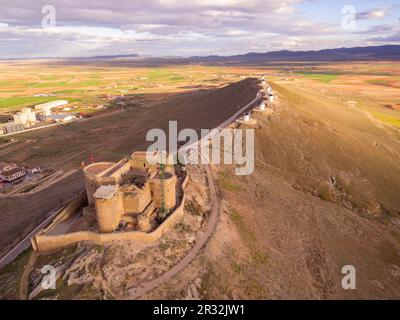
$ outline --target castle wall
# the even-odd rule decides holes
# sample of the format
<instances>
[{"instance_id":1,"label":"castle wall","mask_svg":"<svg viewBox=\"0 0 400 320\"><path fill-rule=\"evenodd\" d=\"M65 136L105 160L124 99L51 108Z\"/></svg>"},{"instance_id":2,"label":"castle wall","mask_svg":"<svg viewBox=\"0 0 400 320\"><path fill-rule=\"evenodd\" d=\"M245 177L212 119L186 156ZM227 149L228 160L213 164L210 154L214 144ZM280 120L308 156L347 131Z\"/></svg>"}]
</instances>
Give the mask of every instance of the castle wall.
<instances>
[{"instance_id":1,"label":"castle wall","mask_svg":"<svg viewBox=\"0 0 400 320\"><path fill-rule=\"evenodd\" d=\"M138 231L149 232L153 229L152 221L155 215L156 215L155 206L154 202L151 202L149 206L137 217L137 229Z\"/></svg>"},{"instance_id":2,"label":"castle wall","mask_svg":"<svg viewBox=\"0 0 400 320\"><path fill-rule=\"evenodd\" d=\"M54 227L58 225L60 223L66 220L76 213L77 209L83 206L87 200L86 192L82 192L71 201L68 205L64 207L54 219L49 226L42 230L43 233L49 232L54 229Z\"/></svg>"},{"instance_id":3,"label":"castle wall","mask_svg":"<svg viewBox=\"0 0 400 320\"><path fill-rule=\"evenodd\" d=\"M131 165L129 161L121 160L122 161L118 162L114 168L110 170L111 172L105 174L106 176L114 178L116 182L116 184L120 184L122 181L122 176L131 170Z\"/></svg>"},{"instance_id":4,"label":"castle wall","mask_svg":"<svg viewBox=\"0 0 400 320\"><path fill-rule=\"evenodd\" d=\"M160 161L161 161L162 157L160 154L155 155L153 162L155 162L155 164L148 162L147 157L148 152L134 152L131 157L130 161L131 165L133 168L144 169L150 169L154 171L158 170ZM173 170L173 165L169 164L170 159L167 159L167 162L166 167Z\"/></svg>"},{"instance_id":5,"label":"castle wall","mask_svg":"<svg viewBox=\"0 0 400 320\"><path fill-rule=\"evenodd\" d=\"M145 154L140 156L136 156L130 160L131 167L141 169L147 169L156 170L158 166L157 164L151 164L148 162L147 162Z\"/></svg>"},{"instance_id":6,"label":"castle wall","mask_svg":"<svg viewBox=\"0 0 400 320\"><path fill-rule=\"evenodd\" d=\"M148 233L140 231L105 233L100 233L85 231L71 233L60 235L47 235L43 233L49 230L45 229L41 231L31 240L32 246L34 250L40 253L46 253L61 249L80 242L83 241L91 241L97 243L104 243L116 241L136 241L144 243L151 243L155 242L161 238L165 232L172 228L174 224L182 218L184 214L185 195L184 194L181 203L174 211L158 228L153 231ZM111 227L118 226L123 214L123 204L121 192L117 192L121 198L117 197L112 200L117 202L113 204L111 200L99 205L104 205L102 209L104 221L107 222L108 212L114 212L116 208L121 212L121 216L118 217L118 223L117 225L116 219L110 222ZM187 175L182 183L182 187L185 191L189 178ZM63 220L63 217L57 217L52 225L54 226L58 223ZM149 207L145 209L153 212L153 208ZM176 176L173 176L173 180L176 180ZM74 205L80 201L78 199ZM175 186L176 181L172 184ZM167 191L166 194L171 195Z\"/></svg>"},{"instance_id":7,"label":"castle wall","mask_svg":"<svg viewBox=\"0 0 400 320\"><path fill-rule=\"evenodd\" d=\"M102 233L107 233L114 232L118 227L122 216L124 212L123 203L122 192L117 191L115 195L108 199L95 199L96 214L99 230Z\"/></svg>"},{"instance_id":8,"label":"castle wall","mask_svg":"<svg viewBox=\"0 0 400 320\"><path fill-rule=\"evenodd\" d=\"M88 202L90 205L94 204L94 199L93 195L97 189L98 188L96 178L96 176L89 174L85 172L84 175L84 179L86 192L87 194Z\"/></svg>"},{"instance_id":9,"label":"castle wall","mask_svg":"<svg viewBox=\"0 0 400 320\"><path fill-rule=\"evenodd\" d=\"M143 189L130 192L123 192L124 213L140 213L149 205L152 200L151 194L150 187L149 183L146 183L143 188Z\"/></svg>"},{"instance_id":10,"label":"castle wall","mask_svg":"<svg viewBox=\"0 0 400 320\"><path fill-rule=\"evenodd\" d=\"M46 235L37 235L32 240L32 246L34 250L42 253L46 253L61 249L75 244L82 241L89 241L97 243L104 243L116 241L136 241L144 243L153 243L160 239L167 230L171 229L173 225L183 217L184 213L185 196L184 196L180 205L157 229L152 232L148 233L140 231L110 233L104 234L86 231L77 232L61 235L56 235L52 236Z\"/></svg>"}]
</instances>

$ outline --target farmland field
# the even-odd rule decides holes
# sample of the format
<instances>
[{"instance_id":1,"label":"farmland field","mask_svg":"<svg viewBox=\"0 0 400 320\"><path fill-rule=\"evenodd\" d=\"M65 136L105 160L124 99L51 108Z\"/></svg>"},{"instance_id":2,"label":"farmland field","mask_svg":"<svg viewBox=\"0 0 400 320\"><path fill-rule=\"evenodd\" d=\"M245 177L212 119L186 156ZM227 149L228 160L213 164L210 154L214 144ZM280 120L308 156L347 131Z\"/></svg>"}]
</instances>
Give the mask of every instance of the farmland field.
<instances>
[{"instance_id":1,"label":"farmland field","mask_svg":"<svg viewBox=\"0 0 400 320\"><path fill-rule=\"evenodd\" d=\"M8 210L0 219L0 233L4 252L30 231L58 204L83 189L80 165L94 157L94 161L117 161L147 147L146 134L151 127L167 130L169 119L178 121L179 129L190 128L198 130L217 126L254 97L260 88L257 79L264 73L276 96L273 116L255 115L262 125L256 131L256 169L251 177L236 177L229 167L215 167L220 199L228 214L223 215L213 243L205 249L207 263L214 265L209 276L202 276L203 261L194 260L192 272L203 279L207 298L220 297L220 290L232 296L256 298L268 297L269 284L291 282L291 297L344 298L348 294L326 285L317 274L312 281L297 275L309 272L313 276L318 271L335 284L339 268L357 255L363 255L359 263L366 288L353 294L357 297L398 297L396 282L374 272L396 258L394 251L398 241L391 236L397 233L391 221L397 221L399 202L397 190L400 184L398 167L400 132L400 62L350 63L296 63L259 66L177 65L148 67L86 64L70 65L42 61L0 63L0 114L11 114L22 107L57 99L66 99L79 110L92 111L93 117L53 127L17 134L18 141L12 144L4 137L0 142L2 147L1 161L17 163L21 166L50 168L54 171L74 172L68 179L52 186L51 192L0 198L0 205ZM122 106L112 105L112 112L97 114L96 104L101 104L106 94L126 97ZM320 271L310 270L309 261L324 259L327 251L334 261L322 266ZM388 287L388 292L377 292L365 279L372 277ZM380 239L374 247L367 241L357 241L356 233L363 233L367 239ZM304 296L302 287L314 288ZM297 253L306 252L306 263ZM281 297L280 288L270 296ZM186 284L185 273L181 273L182 284ZM250 284L242 294L242 283ZM220 257L216 263L214 258L216 249ZM164 291L159 295L148 297L165 298ZM284 270L282 277L271 276ZM382 246L388 253L382 258ZM287 265L287 257L296 262ZM299 267L303 273L294 272ZM225 247L219 252L220 243Z\"/></svg>"},{"instance_id":2,"label":"farmland field","mask_svg":"<svg viewBox=\"0 0 400 320\"><path fill-rule=\"evenodd\" d=\"M358 63L332 63L306 64L302 63L286 65L282 63L278 65L249 67L231 66L210 66L196 65L147 67L102 65L66 65L53 61L42 61L38 62L0 62L0 113L14 113L21 108L58 99L65 99L77 106L74 111L94 112L96 105L102 103L100 97L106 94L119 95L142 95L152 93L175 93L223 86L246 77L267 74L270 79L285 86L312 88L322 93L327 99L336 100L340 103L355 102L351 105L365 111L376 120L395 127L400 127L400 97L398 93L400 89L400 62Z\"/></svg>"},{"instance_id":3,"label":"farmland field","mask_svg":"<svg viewBox=\"0 0 400 320\"><path fill-rule=\"evenodd\" d=\"M98 97L106 94L119 95L157 93L179 92L191 90L195 88L203 88L219 86L238 80L238 74L242 74L243 70L238 71L234 68L229 68L194 66L189 68L185 66L170 67L144 68L129 67L67 66L49 62L13 63L1 62L0 67L0 112L15 112L21 108L58 99L65 99L80 105L85 105L89 111L92 105L99 103Z\"/></svg>"}]
</instances>

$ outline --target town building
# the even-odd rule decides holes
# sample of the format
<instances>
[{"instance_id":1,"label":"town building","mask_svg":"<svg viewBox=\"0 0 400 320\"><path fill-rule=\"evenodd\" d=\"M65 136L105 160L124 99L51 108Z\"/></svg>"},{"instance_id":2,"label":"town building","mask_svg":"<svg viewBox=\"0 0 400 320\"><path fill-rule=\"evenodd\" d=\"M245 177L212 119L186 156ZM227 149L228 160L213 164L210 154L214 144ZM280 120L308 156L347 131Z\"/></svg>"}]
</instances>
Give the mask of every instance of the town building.
<instances>
[{"instance_id":1,"label":"town building","mask_svg":"<svg viewBox=\"0 0 400 320\"><path fill-rule=\"evenodd\" d=\"M20 123L15 123L13 120L12 122L4 123L5 124L0 124L0 134L9 134L17 132L22 131L25 129L24 125Z\"/></svg>"},{"instance_id":2,"label":"town building","mask_svg":"<svg viewBox=\"0 0 400 320\"><path fill-rule=\"evenodd\" d=\"M46 122L56 122L56 123L72 121L72 120L76 119L76 117L75 115L67 114L52 114L46 116L45 119Z\"/></svg>"},{"instance_id":3,"label":"town building","mask_svg":"<svg viewBox=\"0 0 400 320\"><path fill-rule=\"evenodd\" d=\"M17 132L22 131L26 128L33 126L37 123L36 115L32 110L31 108L24 108L19 112L18 112L12 116L12 121L9 121L5 123L0 124L0 134L9 134Z\"/></svg>"},{"instance_id":4,"label":"town building","mask_svg":"<svg viewBox=\"0 0 400 320\"><path fill-rule=\"evenodd\" d=\"M14 163L0 162L0 174L3 171L11 170L12 169L17 168L17 164Z\"/></svg>"},{"instance_id":5,"label":"town building","mask_svg":"<svg viewBox=\"0 0 400 320\"><path fill-rule=\"evenodd\" d=\"M36 118L36 114L33 112L31 108L23 108L21 112L19 112L14 115L13 114L14 123L17 124L22 124L25 128L30 127L36 124L37 120Z\"/></svg>"},{"instance_id":6,"label":"town building","mask_svg":"<svg viewBox=\"0 0 400 320\"><path fill-rule=\"evenodd\" d=\"M3 181L12 182L19 179L20 178L25 176L26 174L26 170L23 168L19 168L17 167L15 168L4 170L0 173L0 177Z\"/></svg>"}]
</instances>

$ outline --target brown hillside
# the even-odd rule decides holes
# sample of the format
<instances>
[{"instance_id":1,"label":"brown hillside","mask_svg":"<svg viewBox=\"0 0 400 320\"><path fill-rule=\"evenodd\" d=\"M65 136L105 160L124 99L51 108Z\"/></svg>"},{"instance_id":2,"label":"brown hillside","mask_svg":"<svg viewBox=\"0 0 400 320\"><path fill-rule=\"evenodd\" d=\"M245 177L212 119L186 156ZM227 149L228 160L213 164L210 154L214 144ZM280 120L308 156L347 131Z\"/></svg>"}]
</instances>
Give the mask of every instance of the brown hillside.
<instances>
[{"instance_id":1,"label":"brown hillside","mask_svg":"<svg viewBox=\"0 0 400 320\"><path fill-rule=\"evenodd\" d=\"M279 93L280 100L272 116L258 118L263 125L256 132L256 169L253 175L246 177L236 177L232 167L214 167L219 182L222 205L221 221L217 231L203 255L177 278L147 297L153 298L182 298L195 283L202 298L283 299L335 299L400 298L400 196L400 166L399 143L393 131L374 122L361 112L346 105L330 101L314 92L296 91L278 86L273 86ZM344 291L341 286L341 268L346 265L353 265L357 272L357 290Z\"/></svg>"}]
</instances>

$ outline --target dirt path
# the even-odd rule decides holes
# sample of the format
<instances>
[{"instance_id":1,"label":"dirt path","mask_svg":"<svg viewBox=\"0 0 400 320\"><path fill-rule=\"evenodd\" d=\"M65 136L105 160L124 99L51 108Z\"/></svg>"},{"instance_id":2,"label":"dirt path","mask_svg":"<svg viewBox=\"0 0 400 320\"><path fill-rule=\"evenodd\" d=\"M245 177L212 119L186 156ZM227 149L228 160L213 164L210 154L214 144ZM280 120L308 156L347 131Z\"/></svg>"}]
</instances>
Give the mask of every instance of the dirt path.
<instances>
[{"instance_id":1,"label":"dirt path","mask_svg":"<svg viewBox=\"0 0 400 320\"><path fill-rule=\"evenodd\" d=\"M389 130L389 128L397 132L400 132L400 130L396 128L393 126L383 123L375 118L372 114L367 111L363 110L357 109L358 110L364 114L376 127L385 131L395 143L400 144L400 140L399 142L395 136L394 138L393 132Z\"/></svg>"},{"instance_id":2,"label":"dirt path","mask_svg":"<svg viewBox=\"0 0 400 320\"><path fill-rule=\"evenodd\" d=\"M219 217L219 208L214 181L212 175L211 169L209 165L206 166L207 178L208 182L210 191L210 200L212 205L212 209L209 221L206 228L205 232L201 233L196 240L195 244L186 256L176 265L168 271L161 276L153 280L143 284L130 296L125 299L137 299L148 292L157 287L166 281L170 279L190 264L200 251L207 243L215 231L216 229Z\"/></svg>"},{"instance_id":3,"label":"dirt path","mask_svg":"<svg viewBox=\"0 0 400 320\"><path fill-rule=\"evenodd\" d=\"M19 141L11 141L13 142L9 142L2 145L0 145L0 149L7 147L14 144L18 142Z\"/></svg>"},{"instance_id":4,"label":"dirt path","mask_svg":"<svg viewBox=\"0 0 400 320\"><path fill-rule=\"evenodd\" d=\"M24 269L24 271L20 280L19 295L19 299L22 300L28 300L28 296L29 276L32 271L33 270L37 260L38 256L36 252L32 251L29 258L28 262Z\"/></svg>"},{"instance_id":5,"label":"dirt path","mask_svg":"<svg viewBox=\"0 0 400 320\"><path fill-rule=\"evenodd\" d=\"M11 147L1 151L0 154L0 156L3 156L15 151L24 147L28 145L27 143L21 142L15 145L11 145ZM2 137L5 135L1 136Z\"/></svg>"},{"instance_id":6,"label":"dirt path","mask_svg":"<svg viewBox=\"0 0 400 320\"><path fill-rule=\"evenodd\" d=\"M105 150L104 145L110 146L108 153L98 155L102 159L110 159L109 152L116 152L126 154L126 150L143 150L150 144L144 139L149 129L157 127L167 132L170 119L176 121L180 124L180 129L191 128L198 131L202 128L220 128L219 123L229 121L248 108L257 100L258 96L249 103L246 102L258 93L259 88L254 79L247 79L233 84L222 89L200 92L187 95L178 95L159 103L154 104L152 108L144 108L133 116L131 111L125 111L109 117L103 116L112 124L101 129L104 134L99 134L96 127L98 121L87 121L87 131L93 129L93 133L78 137L82 149L100 148ZM26 234L36 227L36 223L48 217L48 213L62 202L74 195L84 188L82 176L79 172L67 177L33 195L28 194L23 197L14 198L10 197L0 199L0 206L4 211L0 220L0 243L3 247L2 254L17 244L19 252L21 248L15 234ZM81 152L74 152L79 131L69 135L62 127L45 130L41 134L33 133L31 138L39 141L35 150L39 152L54 148L56 150L62 144L63 152L49 159L45 158L41 159L41 163L55 165L73 162ZM24 159L29 163L29 147L28 150L15 154L7 160ZM54 137L54 139L40 141L42 135ZM117 131L115 127L117 122L124 130ZM93 147L91 141L103 141ZM12 257L6 256L0 263L0 268L6 257L9 262ZM77 124L71 124L72 129ZM12 250L12 256L17 251ZM122 118L121 113L127 116ZM239 108L246 103L245 107Z\"/></svg>"},{"instance_id":7,"label":"dirt path","mask_svg":"<svg viewBox=\"0 0 400 320\"><path fill-rule=\"evenodd\" d=\"M169 280L178 273L189 265L203 248L214 233L218 224L219 214L219 205L214 180L212 174L210 165L206 165L207 180L208 182L210 194L210 200L212 208L209 221L206 230L197 237L195 244L185 257L176 265L168 271L159 277L143 284L133 291L135 292L126 298L124 299L137 299L163 283ZM232 116L218 126L217 130L221 130L229 125L250 108L262 97L258 93L257 96ZM202 139L208 139L208 136L207 136ZM189 145L187 149L192 148Z\"/></svg>"}]
</instances>

